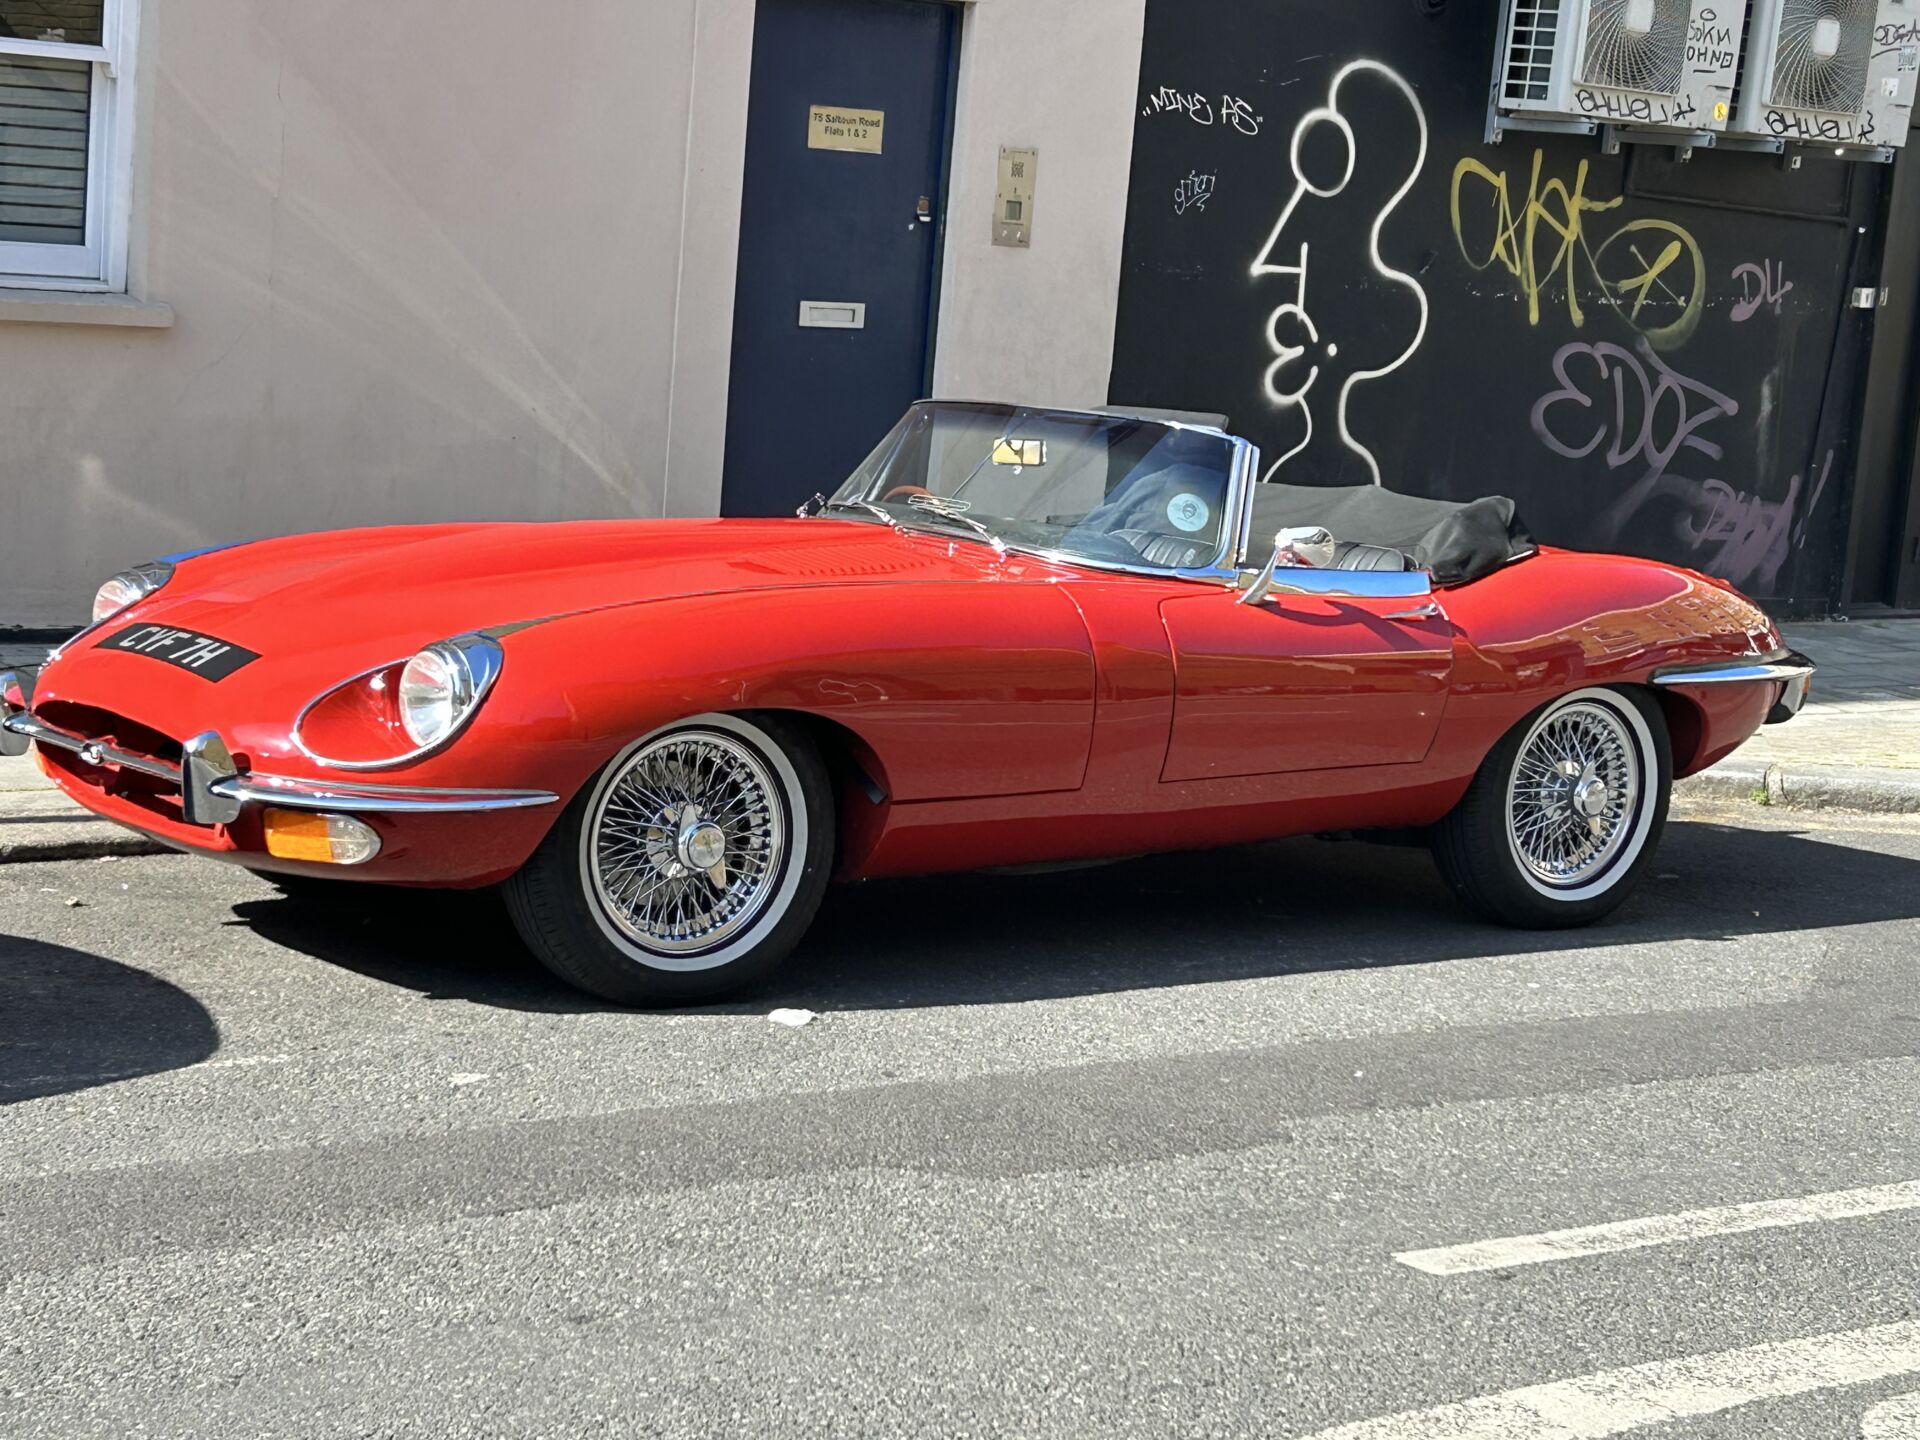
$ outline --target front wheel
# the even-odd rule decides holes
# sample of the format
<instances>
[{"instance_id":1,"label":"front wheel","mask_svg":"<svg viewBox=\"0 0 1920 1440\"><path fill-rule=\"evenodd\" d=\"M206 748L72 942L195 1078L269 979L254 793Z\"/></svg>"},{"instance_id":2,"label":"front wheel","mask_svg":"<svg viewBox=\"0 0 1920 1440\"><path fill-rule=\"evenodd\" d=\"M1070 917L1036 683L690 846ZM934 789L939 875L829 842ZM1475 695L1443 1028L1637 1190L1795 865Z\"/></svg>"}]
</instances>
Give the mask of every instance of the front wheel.
<instances>
[{"instance_id":1,"label":"front wheel","mask_svg":"<svg viewBox=\"0 0 1920 1440\"><path fill-rule=\"evenodd\" d=\"M1625 900L1657 847L1668 810L1673 775L1669 738L1658 704L1641 692L1596 688L1569 693L1533 713L1493 747L1461 802L1433 829L1432 848L1439 869L1452 890L1468 907L1497 922L1528 928L1570 928L1600 919Z\"/></svg>"},{"instance_id":2,"label":"front wheel","mask_svg":"<svg viewBox=\"0 0 1920 1440\"><path fill-rule=\"evenodd\" d=\"M515 926L538 959L568 983L617 1003L647 1005L694 1003L740 988L766 975L791 950L812 920L828 882L834 847L833 793L817 749L803 730L783 719L712 714L696 717L636 741L602 768L504 890Z\"/></svg>"}]
</instances>

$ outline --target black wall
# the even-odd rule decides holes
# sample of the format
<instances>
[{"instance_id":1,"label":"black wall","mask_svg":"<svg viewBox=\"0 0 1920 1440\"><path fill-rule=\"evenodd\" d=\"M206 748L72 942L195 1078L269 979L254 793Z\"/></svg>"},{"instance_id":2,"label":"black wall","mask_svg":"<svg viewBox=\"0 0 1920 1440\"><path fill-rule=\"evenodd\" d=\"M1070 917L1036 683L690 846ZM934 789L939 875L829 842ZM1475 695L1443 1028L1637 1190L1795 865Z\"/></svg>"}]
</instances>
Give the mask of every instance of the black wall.
<instances>
[{"instance_id":1,"label":"black wall","mask_svg":"<svg viewBox=\"0 0 1920 1440\"><path fill-rule=\"evenodd\" d=\"M1496 146L1482 142L1498 17L1497 0L1149 0L1110 401L1228 413L1232 428L1263 446L1263 467L1294 483L1370 484L1446 498L1505 492L1544 542L1651 554L1730 579L1780 613L1820 613L1837 601L1868 314L1847 307L1851 286L1872 283L1884 166L1810 157L1791 170L1776 157L1703 150L1681 164L1667 148L1628 146L1608 157L1594 138L1511 132Z\"/></svg>"}]
</instances>

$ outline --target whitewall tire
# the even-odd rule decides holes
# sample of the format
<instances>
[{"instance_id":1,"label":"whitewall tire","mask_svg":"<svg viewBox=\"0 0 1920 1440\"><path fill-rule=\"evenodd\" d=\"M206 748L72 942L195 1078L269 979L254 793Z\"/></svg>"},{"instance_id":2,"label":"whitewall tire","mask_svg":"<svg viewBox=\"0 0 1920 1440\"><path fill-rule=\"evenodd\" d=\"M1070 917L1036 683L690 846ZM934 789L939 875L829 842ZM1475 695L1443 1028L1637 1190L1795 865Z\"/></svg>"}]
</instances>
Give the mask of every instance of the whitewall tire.
<instances>
[{"instance_id":1,"label":"whitewall tire","mask_svg":"<svg viewBox=\"0 0 1920 1440\"><path fill-rule=\"evenodd\" d=\"M781 717L708 714L681 721L630 743L587 784L505 892L517 928L537 957L560 977L603 998L630 1004L691 1003L723 994L763 977L789 952L814 917L829 877L834 851L834 799L825 767L805 730Z\"/></svg>"},{"instance_id":2,"label":"whitewall tire","mask_svg":"<svg viewBox=\"0 0 1920 1440\"><path fill-rule=\"evenodd\" d=\"M1590 688L1559 697L1520 722L1487 756L1461 803L1433 830L1433 854L1444 878L1462 901L1493 920L1524 927L1551 928L1591 923L1624 902L1654 853L1668 813L1673 767L1664 719L1653 697L1634 689Z\"/></svg>"}]
</instances>

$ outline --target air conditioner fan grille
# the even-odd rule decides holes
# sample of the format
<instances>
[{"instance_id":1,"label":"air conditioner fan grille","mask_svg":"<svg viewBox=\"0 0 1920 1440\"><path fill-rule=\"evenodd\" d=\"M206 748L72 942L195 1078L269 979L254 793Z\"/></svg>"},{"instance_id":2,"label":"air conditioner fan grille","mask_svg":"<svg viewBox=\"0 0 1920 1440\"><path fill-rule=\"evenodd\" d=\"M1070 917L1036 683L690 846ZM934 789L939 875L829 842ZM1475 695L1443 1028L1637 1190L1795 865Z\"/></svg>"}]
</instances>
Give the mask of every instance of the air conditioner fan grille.
<instances>
[{"instance_id":1,"label":"air conditioner fan grille","mask_svg":"<svg viewBox=\"0 0 1920 1440\"><path fill-rule=\"evenodd\" d=\"M1675 96L1681 87L1691 10L1689 0L1593 0L1588 19L1582 78L1588 84Z\"/></svg>"}]
</instances>

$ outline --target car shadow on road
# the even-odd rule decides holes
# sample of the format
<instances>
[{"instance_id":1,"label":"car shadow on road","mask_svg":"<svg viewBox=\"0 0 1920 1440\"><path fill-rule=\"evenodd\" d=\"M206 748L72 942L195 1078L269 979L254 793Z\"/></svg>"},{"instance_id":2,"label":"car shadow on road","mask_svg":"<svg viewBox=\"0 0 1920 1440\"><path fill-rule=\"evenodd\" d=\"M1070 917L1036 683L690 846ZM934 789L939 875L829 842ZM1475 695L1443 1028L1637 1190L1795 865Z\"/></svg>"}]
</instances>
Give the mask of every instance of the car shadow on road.
<instances>
[{"instance_id":1,"label":"car shadow on road","mask_svg":"<svg viewBox=\"0 0 1920 1440\"><path fill-rule=\"evenodd\" d=\"M143 971L93 953L0 933L0 1105L64 1093L195 1064L210 1058L219 1046L219 1031L209 1011L184 990Z\"/></svg>"},{"instance_id":2,"label":"car shadow on road","mask_svg":"<svg viewBox=\"0 0 1920 1440\"><path fill-rule=\"evenodd\" d=\"M816 924L789 962L753 993L690 1013L741 1014L787 1005L837 1011L1003 1003L1334 970L1434 963L1465 958L1795 932L1920 917L1920 861L1795 832L1676 820L1635 896L1613 918L1585 930L1515 931L1481 922L1459 908L1420 849L1302 839L1041 875L982 874L875 882L832 890ZM354 905L278 898L239 904L234 914L269 940L361 974L439 998L548 1013L609 1009L548 977L519 944L496 897L388 891L359 896Z\"/></svg>"}]
</instances>

